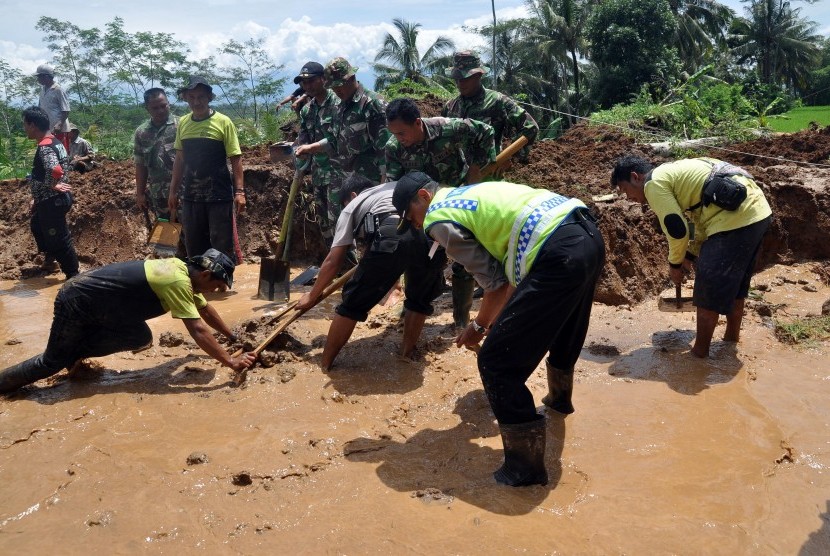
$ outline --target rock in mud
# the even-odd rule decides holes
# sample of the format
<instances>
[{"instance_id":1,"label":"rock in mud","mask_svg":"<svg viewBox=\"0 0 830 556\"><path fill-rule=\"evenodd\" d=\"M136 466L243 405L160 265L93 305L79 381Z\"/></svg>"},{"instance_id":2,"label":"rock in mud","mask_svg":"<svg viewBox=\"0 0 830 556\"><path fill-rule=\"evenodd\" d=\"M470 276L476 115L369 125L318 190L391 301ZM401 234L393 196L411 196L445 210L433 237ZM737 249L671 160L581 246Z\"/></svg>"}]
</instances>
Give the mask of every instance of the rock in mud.
<instances>
[{"instance_id":1,"label":"rock in mud","mask_svg":"<svg viewBox=\"0 0 830 556\"><path fill-rule=\"evenodd\" d=\"M830 315L830 299L829 299L823 303L821 313L823 316L826 315Z\"/></svg>"},{"instance_id":2,"label":"rock in mud","mask_svg":"<svg viewBox=\"0 0 830 556\"><path fill-rule=\"evenodd\" d=\"M22 341L17 338L12 338L7 341L6 341L5 345L17 345L22 343Z\"/></svg>"},{"instance_id":3,"label":"rock in mud","mask_svg":"<svg viewBox=\"0 0 830 556\"><path fill-rule=\"evenodd\" d=\"M104 366L96 362L85 359L76 362L69 370L68 377L73 380L84 381L90 381L98 379L104 370Z\"/></svg>"},{"instance_id":4,"label":"rock in mud","mask_svg":"<svg viewBox=\"0 0 830 556\"><path fill-rule=\"evenodd\" d=\"M208 463L209 459L206 453L202 452L193 452L186 458L187 465L196 465Z\"/></svg>"},{"instance_id":5,"label":"rock in mud","mask_svg":"<svg viewBox=\"0 0 830 556\"><path fill-rule=\"evenodd\" d=\"M233 475L232 480L232 484L239 486L248 486L253 483L252 478L250 473L246 471L242 471Z\"/></svg>"},{"instance_id":6,"label":"rock in mud","mask_svg":"<svg viewBox=\"0 0 830 556\"><path fill-rule=\"evenodd\" d=\"M260 363L263 368L270 368L274 366L277 362L277 354L271 351L265 350L260 353L259 360Z\"/></svg>"},{"instance_id":7,"label":"rock in mud","mask_svg":"<svg viewBox=\"0 0 830 556\"><path fill-rule=\"evenodd\" d=\"M159 337L159 345L163 347L174 347L182 345L184 342L184 338L181 333L173 332L163 332Z\"/></svg>"}]
</instances>

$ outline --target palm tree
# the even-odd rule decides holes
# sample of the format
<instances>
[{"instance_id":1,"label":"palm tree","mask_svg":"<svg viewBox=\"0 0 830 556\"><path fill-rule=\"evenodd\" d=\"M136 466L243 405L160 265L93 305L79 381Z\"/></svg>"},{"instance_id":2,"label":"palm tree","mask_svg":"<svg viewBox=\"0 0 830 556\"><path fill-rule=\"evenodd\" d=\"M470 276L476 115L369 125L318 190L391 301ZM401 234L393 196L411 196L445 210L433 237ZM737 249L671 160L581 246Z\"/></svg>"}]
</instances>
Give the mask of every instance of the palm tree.
<instances>
[{"instance_id":1,"label":"palm tree","mask_svg":"<svg viewBox=\"0 0 830 556\"><path fill-rule=\"evenodd\" d=\"M678 22L675 38L681 60L687 71L694 71L711 56L716 45L725 45L725 34L734 16L734 12L726 6L713 0L669 0L669 5Z\"/></svg>"},{"instance_id":2,"label":"palm tree","mask_svg":"<svg viewBox=\"0 0 830 556\"><path fill-rule=\"evenodd\" d=\"M449 65L455 45L452 40L443 36L438 37L421 57L416 44L421 25L417 23L411 23L399 18L394 18L392 23L398 29L399 39L388 33L384 39L383 45L375 57L373 68L376 74L375 90L380 90L391 84L408 79L415 82L428 85L434 84L432 77L435 73Z\"/></svg>"},{"instance_id":3,"label":"palm tree","mask_svg":"<svg viewBox=\"0 0 830 556\"><path fill-rule=\"evenodd\" d=\"M744 9L748 17L736 19L731 38L735 45L733 52L738 58L739 62L754 61L761 81L768 84L779 83L795 88L802 88L806 85L810 69L817 64L820 53L821 36L815 33L818 24L800 16L800 8L791 8L790 3L782 0L752 0L751 5Z\"/></svg>"}]
</instances>

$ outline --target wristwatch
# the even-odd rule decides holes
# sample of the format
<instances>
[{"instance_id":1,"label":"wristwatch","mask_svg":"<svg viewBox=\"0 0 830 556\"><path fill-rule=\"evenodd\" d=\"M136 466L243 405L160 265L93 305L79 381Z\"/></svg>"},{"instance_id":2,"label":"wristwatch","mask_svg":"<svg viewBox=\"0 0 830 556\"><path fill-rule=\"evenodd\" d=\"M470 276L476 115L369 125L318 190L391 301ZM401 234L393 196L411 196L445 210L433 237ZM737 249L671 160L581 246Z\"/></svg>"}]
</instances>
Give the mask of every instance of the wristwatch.
<instances>
[{"instance_id":1,"label":"wristwatch","mask_svg":"<svg viewBox=\"0 0 830 556\"><path fill-rule=\"evenodd\" d=\"M476 333L483 335L486 333L487 329L486 327L482 326L474 319L473 318L470 322L470 323Z\"/></svg>"}]
</instances>

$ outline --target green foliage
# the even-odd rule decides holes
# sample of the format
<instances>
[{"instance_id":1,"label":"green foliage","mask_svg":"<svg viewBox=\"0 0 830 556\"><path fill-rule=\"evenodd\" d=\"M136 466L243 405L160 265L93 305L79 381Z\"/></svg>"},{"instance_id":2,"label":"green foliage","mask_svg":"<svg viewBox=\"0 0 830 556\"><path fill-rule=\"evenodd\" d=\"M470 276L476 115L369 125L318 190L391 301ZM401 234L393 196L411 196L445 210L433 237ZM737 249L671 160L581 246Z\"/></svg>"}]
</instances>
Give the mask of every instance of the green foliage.
<instances>
[{"instance_id":1,"label":"green foliage","mask_svg":"<svg viewBox=\"0 0 830 556\"><path fill-rule=\"evenodd\" d=\"M14 136L0 138L0 179L21 178L27 175L31 169L31 165L34 148L34 143L22 136L14 135Z\"/></svg>"},{"instance_id":2,"label":"green foliage","mask_svg":"<svg viewBox=\"0 0 830 556\"><path fill-rule=\"evenodd\" d=\"M775 335L781 342L791 344L812 344L825 339L830 338L830 315L809 317L788 322L783 322L779 321L775 323Z\"/></svg>"},{"instance_id":3,"label":"green foliage","mask_svg":"<svg viewBox=\"0 0 830 556\"><path fill-rule=\"evenodd\" d=\"M795 108L770 121L768 126L775 131L791 133L803 130L808 128L814 123L823 126L830 126L830 105L826 106L808 106Z\"/></svg>"},{"instance_id":4,"label":"green foliage","mask_svg":"<svg viewBox=\"0 0 830 556\"><path fill-rule=\"evenodd\" d=\"M380 49L374 59L373 68L376 74L375 91L401 81L407 80L431 86L437 84L433 77L442 73L443 69L451 65L451 55L456 46L452 40L439 35L422 56L418 50L417 41L421 24L411 23L399 18L394 18L393 23L397 31L397 37L387 32Z\"/></svg>"},{"instance_id":5,"label":"green foliage","mask_svg":"<svg viewBox=\"0 0 830 556\"><path fill-rule=\"evenodd\" d=\"M427 96L434 96L439 98L449 100L458 94L454 89L454 84L452 90L448 89L436 84L432 84L428 85L405 79L399 82L393 83L380 92L386 99L390 101L400 97L406 97L416 99L422 99Z\"/></svg>"}]
</instances>

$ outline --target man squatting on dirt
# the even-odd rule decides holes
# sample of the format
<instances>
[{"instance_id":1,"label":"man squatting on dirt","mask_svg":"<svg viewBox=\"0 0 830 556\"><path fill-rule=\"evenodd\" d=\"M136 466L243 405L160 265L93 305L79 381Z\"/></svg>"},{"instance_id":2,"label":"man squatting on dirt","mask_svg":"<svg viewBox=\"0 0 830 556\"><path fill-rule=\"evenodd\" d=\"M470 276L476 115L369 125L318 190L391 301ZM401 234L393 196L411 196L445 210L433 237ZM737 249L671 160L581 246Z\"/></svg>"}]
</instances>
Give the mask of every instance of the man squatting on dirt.
<instances>
[{"instance_id":1,"label":"man squatting on dirt","mask_svg":"<svg viewBox=\"0 0 830 556\"><path fill-rule=\"evenodd\" d=\"M182 319L193 340L208 354L221 363L237 371L244 370L255 362L254 353L245 353L235 358L231 357L212 335L210 327L233 340L233 334L214 308L207 303L202 293L227 290L232 286L234 265L228 257L213 248L201 255L184 260L172 258L114 263L82 274L65 283L58 293L54 307L54 318L45 352L0 372L0 393L12 392L20 387L50 376L88 357L101 357L122 351L142 349L152 344L152 333L145 321L169 312L173 318Z\"/></svg>"},{"instance_id":2,"label":"man squatting on dirt","mask_svg":"<svg viewBox=\"0 0 830 556\"><path fill-rule=\"evenodd\" d=\"M605 249L602 236L583 202L544 190L507 182L488 182L454 188L442 188L423 172L410 172L396 183L393 202L402 219L399 231L409 233L410 224L446 248L447 256L461 263L485 290L478 314L455 340L458 346L476 346L486 336L478 356L478 366L486 394L499 425L505 451L505 463L493 474L498 483L514 486L548 483L545 461L545 416L537 414L532 394L525 383L545 355L549 392L542 402L560 413L572 413L573 372L587 333L595 288L604 263Z\"/></svg>"},{"instance_id":3,"label":"man squatting on dirt","mask_svg":"<svg viewBox=\"0 0 830 556\"><path fill-rule=\"evenodd\" d=\"M694 265L695 275L693 302L697 309L697 329L692 354L701 358L707 357L719 314L726 315L725 341L738 342L744 306L760 245L771 220L771 209L762 191L749 173L739 167L711 158L682 159L655 167L643 158L627 155L618 160L612 172L611 181L629 200L649 205L656 214L669 245L669 275L673 284L680 285ZM721 199L734 195L739 206L723 208L719 205L724 203L705 194L707 187L722 187L711 190L721 194ZM685 214L694 226L693 238Z\"/></svg>"},{"instance_id":4,"label":"man squatting on dirt","mask_svg":"<svg viewBox=\"0 0 830 556\"><path fill-rule=\"evenodd\" d=\"M357 173L347 177L341 190L341 199L345 207L338 217L332 247L322 264L313 288L298 301L297 309L307 309L314 306L326 286L334 279L356 239L363 243L364 250L354 275L343 287L341 304L336 307L336 314L329 329L321 361L321 369L328 370L341 349L349 339L358 321L365 321L371 308L378 304L403 273L405 277L404 326L401 354L406 357L411 354L423 328L426 317L434 312L432 303L441 293L446 256L443 250L430 260L429 253L430 243L421 229L411 229L404 233L396 233L400 218L392 201L396 182L389 182L378 185Z\"/></svg>"}]
</instances>

